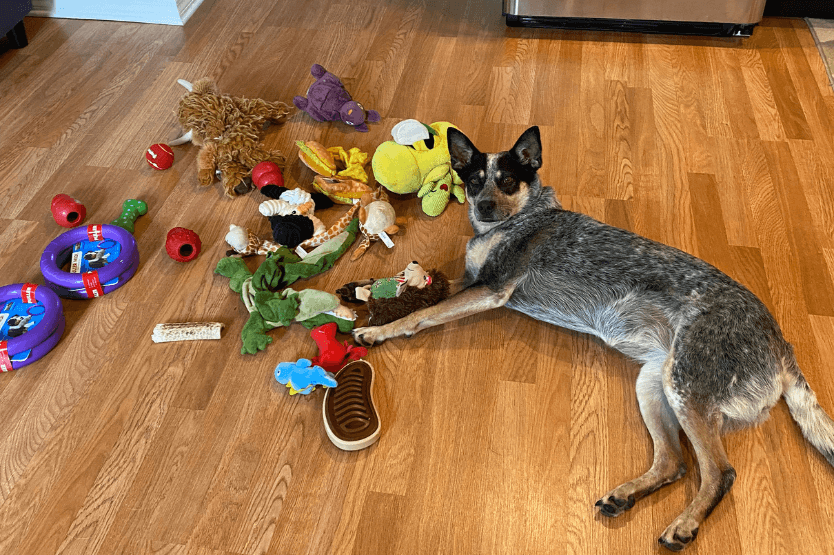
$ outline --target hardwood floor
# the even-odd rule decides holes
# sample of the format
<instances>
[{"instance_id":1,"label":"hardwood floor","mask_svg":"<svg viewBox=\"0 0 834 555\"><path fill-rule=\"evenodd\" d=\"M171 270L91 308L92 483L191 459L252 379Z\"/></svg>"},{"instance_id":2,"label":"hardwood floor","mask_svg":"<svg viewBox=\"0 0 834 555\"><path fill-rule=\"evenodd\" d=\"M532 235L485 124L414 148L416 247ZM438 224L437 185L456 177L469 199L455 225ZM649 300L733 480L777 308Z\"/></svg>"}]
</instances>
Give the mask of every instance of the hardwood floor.
<instances>
[{"instance_id":1,"label":"hardwood floor","mask_svg":"<svg viewBox=\"0 0 834 555\"><path fill-rule=\"evenodd\" d=\"M601 494L648 469L653 452L635 401L636 365L597 341L500 309L376 347L367 356L377 370L375 394L384 428L375 447L351 454L333 447L322 428L321 393L290 397L271 375L276 363L317 354L307 331L297 325L271 332L276 341L259 355L240 355L240 331L248 314L227 279L213 274L230 222L248 226L266 238L269 224L257 211L259 193L233 200L196 182L196 146L175 147L175 165L156 172L143 160L146 147L178 136L174 109L183 92L176 78L214 77L225 93L287 102L308 89L313 62L341 76L354 97L384 117L365 134L295 113L286 124L269 129L265 143L288 154L287 184L307 187L313 175L295 159L297 138L372 151L402 118L454 122L483 150L507 149L527 126L540 125L545 148L542 175L567 207L699 255L750 287L774 312L822 406L834 415L834 97L809 30L802 20L766 19L747 40L507 29L497 2L375 0L286 2L207 0L184 28L111 22L26 18L29 47L0 52L0 269L4 283L43 282L38 263L43 248L61 232L48 211L51 196L65 192L86 203L88 223L110 222L127 198L142 198L151 208L136 224L142 265L130 283L99 300L63 302L68 326L59 345L43 359L0 379L0 554L343 554L656 553L656 538L693 497L699 481L687 443L688 476L641 501L619 520L599 517L592 505ZM725 445L738 474L736 485L701 529L690 554L833 553L834 471L803 438L781 401L763 426L726 436ZM470 231L465 207L454 203L437 219L422 216L417 198L401 197L393 203L407 222L392 251L376 244L356 263L344 258L331 270L301 285L330 291L356 278L390 276L412 260L458 275ZM221 341L154 344L149 339L155 323L218 320L226 325ZM177 225L199 232L204 250L194 262L177 264L164 253L165 234ZM328 224L341 214L338 206L316 214Z\"/></svg>"}]
</instances>

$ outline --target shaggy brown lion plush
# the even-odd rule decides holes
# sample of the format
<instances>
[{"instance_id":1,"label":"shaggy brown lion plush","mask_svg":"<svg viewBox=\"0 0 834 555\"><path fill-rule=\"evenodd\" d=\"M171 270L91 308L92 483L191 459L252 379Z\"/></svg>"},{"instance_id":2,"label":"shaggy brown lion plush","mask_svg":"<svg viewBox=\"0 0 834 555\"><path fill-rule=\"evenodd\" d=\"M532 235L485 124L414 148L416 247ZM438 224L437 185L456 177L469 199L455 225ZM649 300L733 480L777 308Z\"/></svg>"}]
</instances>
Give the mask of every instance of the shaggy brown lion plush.
<instances>
[{"instance_id":1,"label":"shaggy brown lion plush","mask_svg":"<svg viewBox=\"0 0 834 555\"><path fill-rule=\"evenodd\" d=\"M368 326L383 325L401 318L420 309L435 305L449 296L450 290L449 281L443 272L433 269L426 271L415 261L408 265L404 271L390 278L371 279L348 283L339 288L336 292L345 302L367 302L369 317Z\"/></svg>"},{"instance_id":2,"label":"shaggy brown lion plush","mask_svg":"<svg viewBox=\"0 0 834 555\"><path fill-rule=\"evenodd\" d=\"M201 79L192 84L183 80L177 81L189 91L180 101L177 113L185 134L169 144L174 145L182 144L190 141L201 148L198 157L198 176L200 184L208 187L214 180L215 172L219 170L226 196L234 197L247 192L253 187L243 179L251 173L253 167L263 161L271 161L283 167L286 161L281 152L266 150L262 144L264 126L270 122L279 123L285 120L290 112L289 106L281 102L270 102L260 99L249 99L220 94L215 83L209 79Z\"/></svg>"}]
</instances>

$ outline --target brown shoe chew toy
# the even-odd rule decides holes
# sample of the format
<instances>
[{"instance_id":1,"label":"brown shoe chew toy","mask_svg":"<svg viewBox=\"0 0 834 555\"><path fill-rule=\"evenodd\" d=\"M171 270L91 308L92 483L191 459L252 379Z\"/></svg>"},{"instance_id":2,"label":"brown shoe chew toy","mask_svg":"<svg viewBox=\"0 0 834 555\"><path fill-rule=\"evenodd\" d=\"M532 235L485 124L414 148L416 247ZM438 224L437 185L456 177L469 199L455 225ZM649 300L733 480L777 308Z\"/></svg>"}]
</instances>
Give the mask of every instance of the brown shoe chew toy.
<instances>
[{"instance_id":1,"label":"brown shoe chew toy","mask_svg":"<svg viewBox=\"0 0 834 555\"><path fill-rule=\"evenodd\" d=\"M338 387L326 389L323 404L323 412L324 426L329 438L338 448L348 451L360 450L370 446L378 440L381 427L379 417L373 400L372 391L374 376L373 367L366 360L356 360L347 365L337 373Z\"/></svg>"}]
</instances>

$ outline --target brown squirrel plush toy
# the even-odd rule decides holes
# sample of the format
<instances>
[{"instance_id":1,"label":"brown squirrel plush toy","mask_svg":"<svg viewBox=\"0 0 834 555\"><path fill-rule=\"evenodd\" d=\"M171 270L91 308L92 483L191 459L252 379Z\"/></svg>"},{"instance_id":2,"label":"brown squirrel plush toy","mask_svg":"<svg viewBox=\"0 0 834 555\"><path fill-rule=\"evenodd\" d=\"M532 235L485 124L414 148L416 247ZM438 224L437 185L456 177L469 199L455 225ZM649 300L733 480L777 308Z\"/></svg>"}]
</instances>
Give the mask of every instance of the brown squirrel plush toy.
<instances>
[{"instance_id":1,"label":"brown squirrel plush toy","mask_svg":"<svg viewBox=\"0 0 834 555\"><path fill-rule=\"evenodd\" d=\"M250 191L253 187L243 180L260 161L271 161L283 167L286 160L281 152L264 148L262 144L264 126L269 122L279 123L285 120L290 112L289 106L281 102L271 102L260 99L249 99L220 94L215 83L209 79L201 79L192 84L184 80L177 81L189 91L180 101L177 112L179 121L183 128L184 135L168 144L176 145L192 142L201 148L197 159L199 183L206 187L214 181L216 172L220 173L226 195L232 198Z\"/></svg>"}]
</instances>

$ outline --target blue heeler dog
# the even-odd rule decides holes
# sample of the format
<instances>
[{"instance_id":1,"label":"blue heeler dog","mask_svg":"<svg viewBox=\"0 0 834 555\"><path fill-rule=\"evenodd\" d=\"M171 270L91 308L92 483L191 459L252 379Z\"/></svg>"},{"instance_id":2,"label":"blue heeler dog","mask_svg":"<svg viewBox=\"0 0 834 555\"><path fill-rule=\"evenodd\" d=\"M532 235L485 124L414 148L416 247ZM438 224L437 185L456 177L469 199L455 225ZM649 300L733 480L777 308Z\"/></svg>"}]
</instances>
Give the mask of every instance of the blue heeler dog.
<instances>
[{"instance_id":1,"label":"blue heeler dog","mask_svg":"<svg viewBox=\"0 0 834 555\"><path fill-rule=\"evenodd\" d=\"M653 464L645 474L606 493L596 504L602 514L613 518L632 508L635 501L682 477L686 473L678 432L683 430L692 444L700 470L701 485L690 505L665 529L658 541L672 551L681 550L695 539L700 525L731 488L737 474L728 459L720 437L724 430L762 422L782 395L804 436L834 466L834 422L821 407L798 366L791 346L783 337L777 322L753 293L708 263L681 251L562 208L551 188L542 186L537 171L543 161L538 127L527 129L508 152L482 154L464 134L452 128L447 135L452 165L465 184L474 236L467 242L465 277L455 283L457 292L441 303L385 325L354 329L354 339L361 344L371 345L503 305L545 322L594 335L643 365L635 384L640 410L654 444Z\"/></svg>"}]
</instances>

